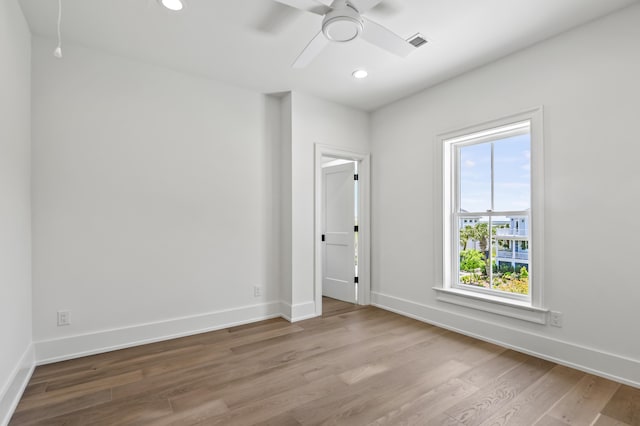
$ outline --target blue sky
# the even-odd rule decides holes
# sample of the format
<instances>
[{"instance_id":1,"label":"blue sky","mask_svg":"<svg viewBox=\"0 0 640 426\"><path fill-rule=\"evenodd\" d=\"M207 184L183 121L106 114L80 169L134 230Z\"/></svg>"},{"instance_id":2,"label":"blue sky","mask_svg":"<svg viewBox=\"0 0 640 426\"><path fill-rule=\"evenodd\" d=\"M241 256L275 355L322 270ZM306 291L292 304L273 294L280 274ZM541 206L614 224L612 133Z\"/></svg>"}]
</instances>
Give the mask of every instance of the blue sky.
<instances>
[{"instance_id":1,"label":"blue sky","mask_svg":"<svg viewBox=\"0 0 640 426\"><path fill-rule=\"evenodd\" d=\"M494 141L494 211L502 211L525 210L530 208L530 135L526 134ZM471 212L484 212L491 208L491 143L486 143L461 147L460 152L461 188L461 209Z\"/></svg>"}]
</instances>

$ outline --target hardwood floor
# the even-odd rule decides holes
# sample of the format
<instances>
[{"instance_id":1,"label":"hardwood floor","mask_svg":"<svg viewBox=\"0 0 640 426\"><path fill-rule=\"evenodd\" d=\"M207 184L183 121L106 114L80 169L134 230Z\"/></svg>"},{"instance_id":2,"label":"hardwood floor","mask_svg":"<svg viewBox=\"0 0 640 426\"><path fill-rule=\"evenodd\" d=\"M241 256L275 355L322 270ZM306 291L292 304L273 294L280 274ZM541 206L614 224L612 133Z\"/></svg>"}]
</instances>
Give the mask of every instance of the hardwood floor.
<instances>
[{"instance_id":1,"label":"hardwood floor","mask_svg":"<svg viewBox=\"0 0 640 426\"><path fill-rule=\"evenodd\" d=\"M187 425L274 425L279 426L329 424L366 425L640 425L640 390L470 338L372 307L361 307L327 299L324 316L293 324L278 319L37 367L10 424L15 425L112 425L116 424Z\"/></svg>"},{"instance_id":2,"label":"hardwood floor","mask_svg":"<svg viewBox=\"0 0 640 426\"><path fill-rule=\"evenodd\" d=\"M341 314L350 312L356 310L366 308L362 306L323 296L322 309L323 313L323 317L328 317Z\"/></svg>"}]
</instances>

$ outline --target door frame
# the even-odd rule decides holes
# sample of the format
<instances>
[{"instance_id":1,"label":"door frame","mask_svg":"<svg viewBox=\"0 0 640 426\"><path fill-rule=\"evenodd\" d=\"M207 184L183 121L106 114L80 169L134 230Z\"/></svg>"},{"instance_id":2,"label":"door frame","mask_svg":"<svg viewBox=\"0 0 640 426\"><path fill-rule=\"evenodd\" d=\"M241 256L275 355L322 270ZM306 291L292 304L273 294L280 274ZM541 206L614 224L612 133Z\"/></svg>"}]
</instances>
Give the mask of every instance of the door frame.
<instances>
[{"instance_id":1,"label":"door frame","mask_svg":"<svg viewBox=\"0 0 640 426\"><path fill-rule=\"evenodd\" d=\"M321 235L322 231L322 192L323 188L322 169L322 157L326 156L349 160L358 161L358 214L358 292L357 296L359 305L369 305L371 288L370 269L370 243L371 239L370 226L370 154L350 151L331 146L315 143L315 184L314 253L315 261L314 268L315 315L322 316L322 268L323 264Z\"/></svg>"}]
</instances>

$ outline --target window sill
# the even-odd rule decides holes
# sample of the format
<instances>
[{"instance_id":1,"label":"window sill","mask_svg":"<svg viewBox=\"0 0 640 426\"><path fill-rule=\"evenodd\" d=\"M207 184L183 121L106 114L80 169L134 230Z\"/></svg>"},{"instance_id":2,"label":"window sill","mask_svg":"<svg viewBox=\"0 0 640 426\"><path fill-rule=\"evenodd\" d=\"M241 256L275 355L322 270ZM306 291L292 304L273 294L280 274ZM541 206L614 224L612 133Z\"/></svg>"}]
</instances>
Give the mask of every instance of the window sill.
<instances>
[{"instance_id":1,"label":"window sill","mask_svg":"<svg viewBox=\"0 0 640 426\"><path fill-rule=\"evenodd\" d=\"M437 300L469 308L539 324L546 325L548 310L531 306L525 303L509 299L502 298L495 296L482 295L473 292L457 289L435 287L433 288L437 293Z\"/></svg>"}]
</instances>

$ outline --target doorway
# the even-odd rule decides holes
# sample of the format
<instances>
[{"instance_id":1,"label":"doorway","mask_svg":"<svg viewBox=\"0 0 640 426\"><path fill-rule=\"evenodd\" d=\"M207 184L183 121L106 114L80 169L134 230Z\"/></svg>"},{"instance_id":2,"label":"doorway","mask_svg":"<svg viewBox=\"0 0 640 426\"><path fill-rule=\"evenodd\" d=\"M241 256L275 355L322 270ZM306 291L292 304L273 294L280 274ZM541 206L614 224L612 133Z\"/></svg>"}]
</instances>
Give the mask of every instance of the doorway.
<instances>
[{"instance_id":1,"label":"doorway","mask_svg":"<svg viewBox=\"0 0 640 426\"><path fill-rule=\"evenodd\" d=\"M370 304L369 251L369 154L349 152L317 144L316 148L315 223L316 236L315 255L315 295L316 315L323 315L323 299L329 310L342 305L342 310Z\"/></svg>"},{"instance_id":2,"label":"doorway","mask_svg":"<svg viewBox=\"0 0 640 426\"><path fill-rule=\"evenodd\" d=\"M322 156L322 210L321 214L322 230L321 240L322 260L322 287L323 303L326 297L353 304L357 303L358 271L357 255L358 225L357 196L358 190L358 165L356 161Z\"/></svg>"}]
</instances>

